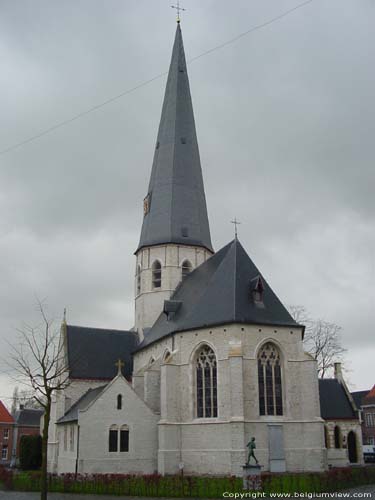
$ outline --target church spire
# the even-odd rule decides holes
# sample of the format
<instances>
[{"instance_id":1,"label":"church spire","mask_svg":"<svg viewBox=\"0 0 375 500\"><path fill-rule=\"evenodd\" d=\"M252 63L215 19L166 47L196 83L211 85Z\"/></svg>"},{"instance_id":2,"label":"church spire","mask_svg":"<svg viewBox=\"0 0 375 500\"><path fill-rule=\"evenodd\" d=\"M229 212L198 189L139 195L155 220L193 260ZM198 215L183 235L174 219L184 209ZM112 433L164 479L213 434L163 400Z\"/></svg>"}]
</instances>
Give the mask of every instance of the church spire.
<instances>
[{"instance_id":1,"label":"church spire","mask_svg":"<svg viewBox=\"0 0 375 500\"><path fill-rule=\"evenodd\" d=\"M203 182L195 124L180 23L177 23L177 27L156 144L148 193L144 201L144 217L139 245L137 251L144 247L170 243L202 247L212 251L212 247L209 226Z\"/></svg>"}]
</instances>

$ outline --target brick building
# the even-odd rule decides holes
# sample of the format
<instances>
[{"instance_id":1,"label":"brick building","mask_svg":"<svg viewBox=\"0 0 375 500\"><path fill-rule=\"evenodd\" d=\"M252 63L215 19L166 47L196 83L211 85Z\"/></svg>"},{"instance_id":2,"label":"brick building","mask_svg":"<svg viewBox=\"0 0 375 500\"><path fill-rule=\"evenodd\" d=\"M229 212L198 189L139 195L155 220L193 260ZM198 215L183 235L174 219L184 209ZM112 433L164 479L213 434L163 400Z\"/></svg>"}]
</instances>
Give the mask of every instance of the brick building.
<instances>
[{"instance_id":1,"label":"brick building","mask_svg":"<svg viewBox=\"0 0 375 500\"><path fill-rule=\"evenodd\" d=\"M363 445L370 445L375 446L375 384L371 390L353 392L352 395L357 407L361 410L362 427Z\"/></svg>"},{"instance_id":2,"label":"brick building","mask_svg":"<svg viewBox=\"0 0 375 500\"><path fill-rule=\"evenodd\" d=\"M0 453L1 451L0 460L0 465L9 465L11 458L11 454L13 439L14 419L7 409L4 404L0 400Z\"/></svg>"},{"instance_id":3,"label":"brick building","mask_svg":"<svg viewBox=\"0 0 375 500\"><path fill-rule=\"evenodd\" d=\"M12 465L16 465L18 463L19 455L20 440L22 436L36 435L40 435L40 421L44 411L42 409L38 409L24 408L21 406L20 410L16 411L14 421L14 427L11 459Z\"/></svg>"}]
</instances>

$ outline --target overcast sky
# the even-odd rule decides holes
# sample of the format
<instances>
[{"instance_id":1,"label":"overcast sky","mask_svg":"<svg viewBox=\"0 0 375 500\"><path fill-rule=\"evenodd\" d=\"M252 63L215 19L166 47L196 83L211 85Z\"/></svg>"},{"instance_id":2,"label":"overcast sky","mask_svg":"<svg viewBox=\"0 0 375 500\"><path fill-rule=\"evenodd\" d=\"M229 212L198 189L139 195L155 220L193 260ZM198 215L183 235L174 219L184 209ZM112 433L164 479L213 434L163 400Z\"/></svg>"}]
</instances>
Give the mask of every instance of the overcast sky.
<instances>
[{"instance_id":1,"label":"overcast sky","mask_svg":"<svg viewBox=\"0 0 375 500\"><path fill-rule=\"evenodd\" d=\"M357 390L370 388L375 382L373 363L375 352L375 232L374 170L375 6L372 0L316 0L286 17L188 65L214 249L218 249L233 238L233 226L229 221L235 216L240 220L239 239L284 304L303 304L312 316L342 325L342 342L348 350L351 386ZM133 296L134 258L142 221L142 200L146 193L166 80L165 76L57 130L0 157L0 349L3 357L22 322L36 322L35 296L45 299L58 327L65 306L69 324L127 329L133 325ZM171 0L33 0L2 0L0 7L0 128L0 151L168 70L175 29L175 12L170 8ZM297 5L299 0L186 0L182 26L186 55L188 60ZM15 382L0 373L0 400L10 396Z\"/></svg>"}]
</instances>

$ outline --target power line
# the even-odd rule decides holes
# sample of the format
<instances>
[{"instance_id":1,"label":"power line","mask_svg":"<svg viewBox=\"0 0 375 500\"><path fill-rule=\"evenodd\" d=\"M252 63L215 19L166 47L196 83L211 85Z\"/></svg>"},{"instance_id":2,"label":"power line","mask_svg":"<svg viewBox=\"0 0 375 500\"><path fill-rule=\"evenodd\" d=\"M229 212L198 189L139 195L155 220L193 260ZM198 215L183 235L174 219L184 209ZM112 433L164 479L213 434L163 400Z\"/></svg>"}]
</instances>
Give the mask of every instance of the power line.
<instances>
[{"instance_id":1,"label":"power line","mask_svg":"<svg viewBox=\"0 0 375 500\"><path fill-rule=\"evenodd\" d=\"M129 94L134 92L143 87L166 75L169 71L165 71L131 88L124 91L117 95L106 100L101 103L94 106L54 125L37 134L6 148L6 149L0 151L0 155L3 155L33 141L81 118ZM276 22L294 12L313 2L315 0L307 0L264 22L255 26L231 39L224 42L188 60L189 64L216 51L221 49L258 30L262 29Z\"/></svg>"}]
</instances>

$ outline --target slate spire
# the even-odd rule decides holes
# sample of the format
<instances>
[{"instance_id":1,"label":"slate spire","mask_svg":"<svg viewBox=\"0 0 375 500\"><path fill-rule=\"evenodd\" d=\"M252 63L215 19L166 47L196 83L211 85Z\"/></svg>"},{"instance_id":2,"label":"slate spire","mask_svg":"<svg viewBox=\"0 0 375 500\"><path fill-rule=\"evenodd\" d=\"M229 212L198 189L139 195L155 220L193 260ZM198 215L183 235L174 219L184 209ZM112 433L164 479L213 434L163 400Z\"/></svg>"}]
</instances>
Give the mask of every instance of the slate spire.
<instances>
[{"instance_id":1,"label":"slate spire","mask_svg":"<svg viewBox=\"0 0 375 500\"><path fill-rule=\"evenodd\" d=\"M204 247L211 251L212 247L196 131L180 23L177 23L177 27L162 110L148 191L147 195L144 201L144 217L139 245L137 251L142 247L163 244L173 243Z\"/></svg>"}]
</instances>

